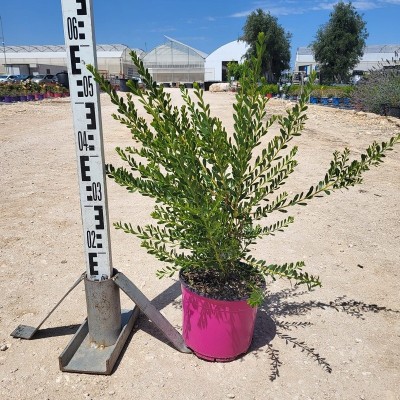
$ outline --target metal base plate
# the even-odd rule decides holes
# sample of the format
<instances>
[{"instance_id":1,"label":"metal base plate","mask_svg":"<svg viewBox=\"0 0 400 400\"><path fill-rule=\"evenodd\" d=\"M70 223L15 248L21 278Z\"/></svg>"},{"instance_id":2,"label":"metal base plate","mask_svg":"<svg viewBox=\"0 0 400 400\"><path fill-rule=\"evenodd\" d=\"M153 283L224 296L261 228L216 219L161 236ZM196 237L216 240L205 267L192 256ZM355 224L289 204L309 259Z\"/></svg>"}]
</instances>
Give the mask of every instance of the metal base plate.
<instances>
[{"instance_id":1,"label":"metal base plate","mask_svg":"<svg viewBox=\"0 0 400 400\"><path fill-rule=\"evenodd\" d=\"M99 374L110 375L116 362L133 327L135 321L140 313L139 309L136 305L131 311L123 310L121 314L122 324L122 330L115 344L111 346L100 348L92 347L89 341L88 323L87 320L82 324L63 352L59 357L59 362L60 370L64 372L72 372L92 374Z\"/></svg>"},{"instance_id":2,"label":"metal base plate","mask_svg":"<svg viewBox=\"0 0 400 400\"><path fill-rule=\"evenodd\" d=\"M19 325L11 334L12 337L17 338L26 339L28 340L32 338L37 331L38 329L34 327L25 325Z\"/></svg>"}]
</instances>

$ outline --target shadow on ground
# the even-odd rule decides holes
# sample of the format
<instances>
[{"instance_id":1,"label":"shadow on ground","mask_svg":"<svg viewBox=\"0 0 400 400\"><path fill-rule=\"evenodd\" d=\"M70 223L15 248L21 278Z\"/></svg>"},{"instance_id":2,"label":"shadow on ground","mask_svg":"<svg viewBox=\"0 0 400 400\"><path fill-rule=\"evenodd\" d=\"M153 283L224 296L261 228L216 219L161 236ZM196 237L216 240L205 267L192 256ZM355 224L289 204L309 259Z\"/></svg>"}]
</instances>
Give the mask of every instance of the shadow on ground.
<instances>
[{"instance_id":1,"label":"shadow on ground","mask_svg":"<svg viewBox=\"0 0 400 400\"><path fill-rule=\"evenodd\" d=\"M279 292L269 294L264 303L259 309L255 329L254 337L252 345L249 351L256 356L262 351L268 352L271 362L271 367L270 380L273 381L279 376L279 368L282 363L279 356L279 351L273 347L271 341L275 336L285 341L285 343L293 348L297 348L319 364L326 372L331 373L332 369L328 361L320 355L316 349L309 346L305 341L301 341L291 334L293 330L305 328L314 324L309 322L283 321L286 317L303 316L315 309L324 310L332 309L338 312L343 312L355 318L364 319L366 313L390 312L395 313L400 313L400 311L390 309L374 304L367 304L363 302L354 300L349 300L344 296L338 297L328 303L313 300L305 301L300 300L301 296L311 293L308 291L301 291L296 286L289 289L285 289Z\"/></svg>"},{"instance_id":2,"label":"shadow on ground","mask_svg":"<svg viewBox=\"0 0 400 400\"><path fill-rule=\"evenodd\" d=\"M400 313L399 311L376 305L348 299L344 296L338 297L328 303L314 300L302 301L300 297L311 292L307 291L300 291L297 286L277 292L268 294L265 301L258 310L253 339L249 352L257 357L262 352L268 353L271 361L271 367L270 380L272 381L279 377L279 368L282 364L278 350L273 347L272 342L276 337L282 340L293 348L297 348L316 362L327 372L331 373L332 369L328 361L320 355L316 349L309 346L305 341L301 341L291 334L293 330L305 328L314 324L310 322L285 321L284 319L290 317L303 316L315 309L324 310L332 309L356 318L364 319L366 313L390 312L395 313ZM182 308L180 297L181 293L180 283L178 280L152 300L153 305L160 311L171 303L177 310ZM127 340L121 355L114 369L118 367L120 360L135 332L140 329L164 343L173 347L163 334L145 315L141 314L137 320L128 340ZM42 339L50 337L74 334L80 325L70 325L41 329L35 335L35 339ZM179 331L182 326L175 326Z\"/></svg>"}]
</instances>

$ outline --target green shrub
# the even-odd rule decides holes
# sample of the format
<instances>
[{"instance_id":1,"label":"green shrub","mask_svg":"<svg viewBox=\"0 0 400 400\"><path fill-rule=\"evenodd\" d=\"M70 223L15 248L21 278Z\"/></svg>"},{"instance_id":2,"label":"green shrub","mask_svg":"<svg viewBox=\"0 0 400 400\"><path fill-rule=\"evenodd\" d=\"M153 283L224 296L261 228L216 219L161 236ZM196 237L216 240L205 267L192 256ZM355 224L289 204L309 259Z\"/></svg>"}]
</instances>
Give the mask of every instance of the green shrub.
<instances>
[{"instance_id":1,"label":"green shrub","mask_svg":"<svg viewBox=\"0 0 400 400\"><path fill-rule=\"evenodd\" d=\"M386 65L380 65L380 68L372 70L357 84L351 96L353 103L359 105L363 110L379 114L383 113L386 107L400 107L400 60L396 59L386 63Z\"/></svg>"},{"instance_id":2,"label":"green shrub","mask_svg":"<svg viewBox=\"0 0 400 400\"><path fill-rule=\"evenodd\" d=\"M158 272L158 277L171 276L177 271L190 272L204 282L201 289L220 293L223 288L235 290L236 282L244 283L251 294L249 301L252 305L260 304L263 294L249 277L285 277L306 285L310 288L321 284L319 278L302 271L304 261L291 262L280 265L267 263L270 255L265 251L266 260L255 258L251 253L258 239L279 233L294 222L294 216L289 216L263 224L272 214L285 213L293 206L304 206L314 198L361 183L363 173L382 162L386 152L400 141L400 134L393 136L388 142L371 144L359 160L350 160L349 151L335 152L326 173L320 181L296 194L280 189L298 165L295 157L299 148L291 142L301 135L306 120L307 103L315 74L304 88L298 102L282 115L266 115L267 100L262 91L261 67L262 55L265 50L264 35L260 32L257 55L244 63L244 69L233 107L234 130L228 132L218 117L214 117L203 96L204 92L198 87L191 93L181 86L182 106L173 105L170 95L155 83L139 56L132 52L132 59L146 85L145 91L128 82L131 91L125 98L118 95L109 82L92 66L87 66L95 79L117 107L118 113L113 117L128 128L133 140L132 146L115 149L123 162L123 166L106 165L107 175L130 192L136 191L155 200L152 216L154 223L135 227L131 223L117 222L113 226L142 240L142 246L159 260L166 263ZM146 120L138 111L139 102L151 120ZM276 122L278 129L276 135L269 133L269 129Z\"/></svg>"},{"instance_id":3,"label":"green shrub","mask_svg":"<svg viewBox=\"0 0 400 400\"><path fill-rule=\"evenodd\" d=\"M264 89L266 93L270 93L274 95L278 94L279 93L279 89L277 84L268 84L264 86Z\"/></svg>"}]
</instances>

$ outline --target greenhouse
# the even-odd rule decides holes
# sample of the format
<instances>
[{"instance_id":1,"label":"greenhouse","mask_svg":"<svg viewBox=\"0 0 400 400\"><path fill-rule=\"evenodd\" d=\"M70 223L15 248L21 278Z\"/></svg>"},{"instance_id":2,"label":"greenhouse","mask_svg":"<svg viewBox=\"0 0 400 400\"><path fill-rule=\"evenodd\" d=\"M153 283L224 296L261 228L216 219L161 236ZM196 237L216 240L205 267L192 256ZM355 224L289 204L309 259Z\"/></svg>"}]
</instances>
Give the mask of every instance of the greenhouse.
<instances>
[{"instance_id":1,"label":"greenhouse","mask_svg":"<svg viewBox=\"0 0 400 400\"><path fill-rule=\"evenodd\" d=\"M400 53L400 44L395 45L370 45L365 47L364 53L359 62L354 68L353 71L364 72L374 68L379 68L385 60L390 60ZM296 52L295 71L303 71L307 74L314 70L317 64L314 57L311 47L299 47Z\"/></svg>"},{"instance_id":2,"label":"greenhouse","mask_svg":"<svg viewBox=\"0 0 400 400\"><path fill-rule=\"evenodd\" d=\"M67 57L64 45L45 45L41 46L5 46L1 65L2 73L17 75L24 74L28 75L47 74L54 74L67 70ZM97 45L97 53L98 69L107 77L132 77L137 76L137 71L132 62L129 54L131 49L123 44L112 44L110 45ZM143 51L139 49L134 49L139 55L143 55Z\"/></svg>"},{"instance_id":3,"label":"greenhouse","mask_svg":"<svg viewBox=\"0 0 400 400\"><path fill-rule=\"evenodd\" d=\"M167 40L164 44L157 47L152 50L143 57L143 61L145 66L149 71L155 81L159 83L171 84L173 86L183 83L204 82L205 62L207 54L193 48L169 37L165 36Z\"/></svg>"},{"instance_id":4,"label":"greenhouse","mask_svg":"<svg viewBox=\"0 0 400 400\"><path fill-rule=\"evenodd\" d=\"M249 47L244 41L240 41L236 40L226 44L220 47L213 52L207 57L205 65L205 81L227 81L227 64L230 62L242 62L245 54Z\"/></svg>"}]
</instances>

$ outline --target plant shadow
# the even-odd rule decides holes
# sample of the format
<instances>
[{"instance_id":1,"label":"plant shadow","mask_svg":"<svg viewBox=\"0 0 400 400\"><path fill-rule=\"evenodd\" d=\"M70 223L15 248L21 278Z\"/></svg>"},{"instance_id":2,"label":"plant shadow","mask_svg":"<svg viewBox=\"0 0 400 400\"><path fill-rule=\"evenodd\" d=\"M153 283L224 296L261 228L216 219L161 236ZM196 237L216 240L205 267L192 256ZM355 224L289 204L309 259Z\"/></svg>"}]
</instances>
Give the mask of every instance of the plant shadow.
<instances>
[{"instance_id":1,"label":"plant shadow","mask_svg":"<svg viewBox=\"0 0 400 400\"><path fill-rule=\"evenodd\" d=\"M270 380L273 381L279 376L279 368L282 364L278 350L274 348L271 342L275 336L285 341L286 345L291 345L292 348L297 348L320 365L326 372L331 373L332 368L327 360L318 353L316 349L308 346L306 342L299 339L290 334L292 330L305 328L314 324L310 322L282 321L283 318L297 316L303 316L315 309L324 310L332 309L338 312L343 312L350 316L360 319L365 319L365 313L372 313L385 312L400 313L400 311L391 309L373 304L367 304L361 301L349 299L345 296L338 297L328 303L314 300L304 301L297 301L297 298L310 293L309 291L300 291L298 286L293 287L269 294L264 302L258 311L258 323L256 322L254 338L250 351L257 357L259 353L265 351L269 356L271 360L271 365ZM266 350L260 350L265 347L266 345Z\"/></svg>"},{"instance_id":2,"label":"plant shadow","mask_svg":"<svg viewBox=\"0 0 400 400\"><path fill-rule=\"evenodd\" d=\"M365 313L387 312L400 313L399 311L376 305L350 299L345 296L340 296L329 302L314 300L303 301L301 297L311 292L306 290L302 290L297 286L274 293L269 293L264 302L258 309L253 338L251 345L248 352L257 357L262 353L267 353L271 361L270 366L270 380L274 382L280 375L279 369L282 364L279 351L273 346L272 342L276 337L282 340L292 348L296 348L314 361L326 372L331 373L332 368L328 361L314 348L292 334L294 330L304 329L314 324L310 322L285 321L284 318L305 316L313 310L334 310L358 319L365 319ZM176 309L182 310L180 281L176 281L151 301L159 311L171 304ZM143 313L137 321L135 330L140 329L171 347L173 347L162 333ZM175 326L179 330L182 326ZM243 359L244 355L238 358Z\"/></svg>"}]
</instances>

